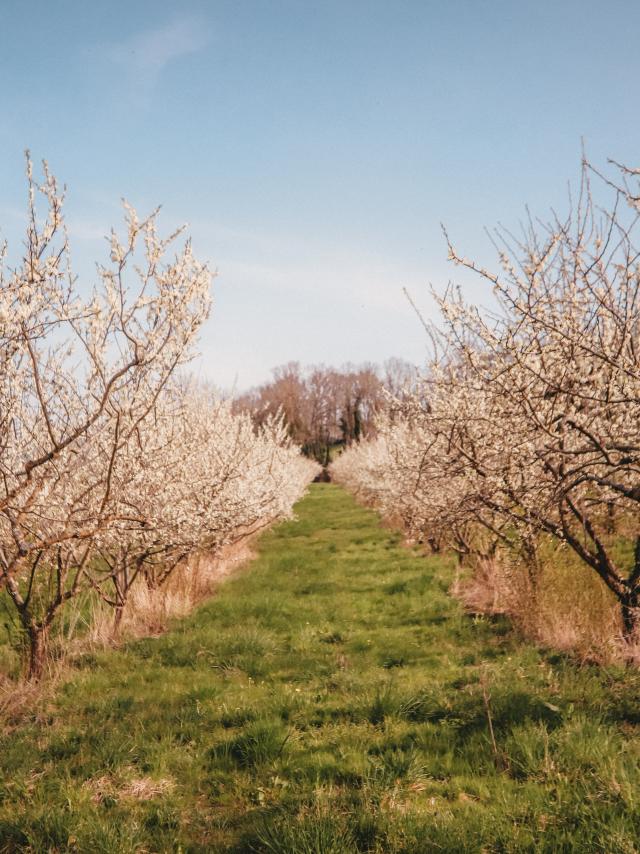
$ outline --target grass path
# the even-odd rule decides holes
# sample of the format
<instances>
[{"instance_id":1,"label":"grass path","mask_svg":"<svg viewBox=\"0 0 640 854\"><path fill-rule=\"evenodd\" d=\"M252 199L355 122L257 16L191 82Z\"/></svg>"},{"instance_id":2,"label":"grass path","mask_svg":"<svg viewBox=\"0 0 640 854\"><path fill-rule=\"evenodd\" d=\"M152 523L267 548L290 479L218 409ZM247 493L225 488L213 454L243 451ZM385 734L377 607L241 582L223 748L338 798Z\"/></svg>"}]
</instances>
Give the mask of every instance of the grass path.
<instances>
[{"instance_id":1,"label":"grass path","mask_svg":"<svg viewBox=\"0 0 640 854\"><path fill-rule=\"evenodd\" d=\"M297 508L298 518L263 535L257 560L222 588L219 595L162 637L133 642L121 650L86 656L77 663L77 673L31 721L2 737L0 745L0 851L161 852L276 852L331 854L359 852L560 851L634 852L640 849L639 678L635 673L576 666L562 657L525 647L505 623L468 618L447 594L454 568L447 558L426 558L400 545L398 535L382 528L375 516L334 485L315 485ZM489 715L495 732L495 749L489 733Z\"/></svg>"}]
</instances>

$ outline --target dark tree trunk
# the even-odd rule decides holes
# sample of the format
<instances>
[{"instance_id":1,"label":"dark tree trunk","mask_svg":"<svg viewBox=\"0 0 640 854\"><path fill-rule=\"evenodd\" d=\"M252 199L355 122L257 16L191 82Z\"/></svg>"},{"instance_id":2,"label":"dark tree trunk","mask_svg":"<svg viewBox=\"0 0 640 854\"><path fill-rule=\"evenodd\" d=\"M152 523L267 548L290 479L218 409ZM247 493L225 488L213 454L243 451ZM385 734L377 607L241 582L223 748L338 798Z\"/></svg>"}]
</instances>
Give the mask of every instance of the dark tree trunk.
<instances>
[{"instance_id":1,"label":"dark tree trunk","mask_svg":"<svg viewBox=\"0 0 640 854\"><path fill-rule=\"evenodd\" d=\"M615 506L613 502L607 502L607 512L605 524L605 529L608 534L614 534L616 531L616 527Z\"/></svg>"},{"instance_id":2,"label":"dark tree trunk","mask_svg":"<svg viewBox=\"0 0 640 854\"><path fill-rule=\"evenodd\" d=\"M46 657L47 627L32 623L27 629L29 641L29 651L28 678L33 681L38 681L42 678Z\"/></svg>"},{"instance_id":3,"label":"dark tree trunk","mask_svg":"<svg viewBox=\"0 0 640 854\"><path fill-rule=\"evenodd\" d=\"M639 622L639 592L637 588L632 588L621 597L621 610L623 626L623 633L626 640L629 641L633 640L637 635Z\"/></svg>"},{"instance_id":4,"label":"dark tree trunk","mask_svg":"<svg viewBox=\"0 0 640 854\"><path fill-rule=\"evenodd\" d=\"M624 636L627 641L637 640L640 626L640 536L637 536L634 551L634 567L627 580L623 594L619 597L620 601Z\"/></svg>"},{"instance_id":5,"label":"dark tree trunk","mask_svg":"<svg viewBox=\"0 0 640 854\"><path fill-rule=\"evenodd\" d=\"M125 605L124 603L120 603L115 606L114 613L114 617L112 633L114 639L119 633L124 612Z\"/></svg>"}]
</instances>

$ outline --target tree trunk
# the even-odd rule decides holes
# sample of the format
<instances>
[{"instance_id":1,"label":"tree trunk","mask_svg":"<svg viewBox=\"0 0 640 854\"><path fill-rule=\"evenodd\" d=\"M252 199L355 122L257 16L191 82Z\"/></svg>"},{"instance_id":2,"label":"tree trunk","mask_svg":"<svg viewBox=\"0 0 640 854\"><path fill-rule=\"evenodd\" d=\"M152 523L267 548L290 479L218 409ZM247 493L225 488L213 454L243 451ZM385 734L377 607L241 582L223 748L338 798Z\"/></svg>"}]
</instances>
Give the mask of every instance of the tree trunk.
<instances>
[{"instance_id":1,"label":"tree trunk","mask_svg":"<svg viewBox=\"0 0 640 854\"><path fill-rule=\"evenodd\" d=\"M29 652L28 675L29 680L38 681L42 678L46 657L47 627L32 623L27 628L29 640Z\"/></svg>"},{"instance_id":2,"label":"tree trunk","mask_svg":"<svg viewBox=\"0 0 640 854\"><path fill-rule=\"evenodd\" d=\"M631 642L639 640L640 618L640 536L638 536L635 543L634 554L634 567L626 582L623 594L619 597L620 601L623 626L623 634L626 641Z\"/></svg>"},{"instance_id":3,"label":"tree trunk","mask_svg":"<svg viewBox=\"0 0 640 854\"><path fill-rule=\"evenodd\" d=\"M114 611L114 619L113 624L112 635L115 639L119 633L124 612L125 604L124 602L116 604Z\"/></svg>"},{"instance_id":4,"label":"tree trunk","mask_svg":"<svg viewBox=\"0 0 640 854\"><path fill-rule=\"evenodd\" d=\"M639 598L637 588L627 592L621 599L621 608L623 627L623 634L626 641L633 641L637 635L639 622Z\"/></svg>"},{"instance_id":5,"label":"tree trunk","mask_svg":"<svg viewBox=\"0 0 640 854\"><path fill-rule=\"evenodd\" d=\"M608 534L612 534L616 533L616 527L615 506L613 502L607 502L607 514L605 524L605 529Z\"/></svg>"}]
</instances>

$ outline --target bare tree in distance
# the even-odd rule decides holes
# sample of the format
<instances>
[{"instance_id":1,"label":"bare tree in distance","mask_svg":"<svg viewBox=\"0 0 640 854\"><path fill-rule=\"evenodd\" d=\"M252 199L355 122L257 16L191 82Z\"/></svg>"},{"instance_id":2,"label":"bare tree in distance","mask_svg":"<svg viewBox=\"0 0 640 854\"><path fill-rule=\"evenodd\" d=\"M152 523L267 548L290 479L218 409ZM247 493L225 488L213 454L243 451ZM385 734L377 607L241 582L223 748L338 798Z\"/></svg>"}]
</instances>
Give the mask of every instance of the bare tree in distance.
<instances>
[{"instance_id":1,"label":"bare tree in distance","mask_svg":"<svg viewBox=\"0 0 640 854\"><path fill-rule=\"evenodd\" d=\"M359 365L347 364L338 369L322 365L303 368L295 361L273 369L273 380L238 397L234 403L236 411L249 411L258 425L265 418L281 412L293 440L302 446L305 454L327 467L333 451L375 435L376 416L385 409L388 396L401 399L416 385L417 369L403 360L395 358L385 362L382 368L370 363Z\"/></svg>"}]
</instances>

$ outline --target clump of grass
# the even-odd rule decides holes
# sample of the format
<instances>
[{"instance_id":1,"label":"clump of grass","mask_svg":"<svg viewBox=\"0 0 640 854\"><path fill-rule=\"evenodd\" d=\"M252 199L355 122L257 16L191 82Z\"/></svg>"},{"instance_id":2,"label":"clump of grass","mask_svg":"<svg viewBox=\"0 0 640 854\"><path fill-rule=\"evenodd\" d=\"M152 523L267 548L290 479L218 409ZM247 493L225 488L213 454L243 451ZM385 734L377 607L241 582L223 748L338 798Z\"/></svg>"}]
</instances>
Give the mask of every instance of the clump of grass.
<instances>
[{"instance_id":1,"label":"clump of grass","mask_svg":"<svg viewBox=\"0 0 640 854\"><path fill-rule=\"evenodd\" d=\"M335 630L323 634L320 638L322 642L330 644L339 644L344 642L345 638L342 632Z\"/></svg>"},{"instance_id":2,"label":"clump of grass","mask_svg":"<svg viewBox=\"0 0 640 854\"><path fill-rule=\"evenodd\" d=\"M224 742L212 750L212 758L217 759L229 760L243 768L255 768L269 762L273 762L282 756L291 733L285 729L279 720L259 720L250 723L239 735Z\"/></svg>"},{"instance_id":3,"label":"clump of grass","mask_svg":"<svg viewBox=\"0 0 640 854\"><path fill-rule=\"evenodd\" d=\"M335 815L316 814L291 817L285 814L281 814L257 829L252 840L248 841L250 851L259 852L259 854L306 854L352 854L359 850L353 835L343 820Z\"/></svg>"},{"instance_id":4,"label":"clump of grass","mask_svg":"<svg viewBox=\"0 0 640 854\"><path fill-rule=\"evenodd\" d=\"M385 586L384 591L389 595L394 595L407 592L408 586L406 581L399 580L389 584Z\"/></svg>"}]
</instances>

